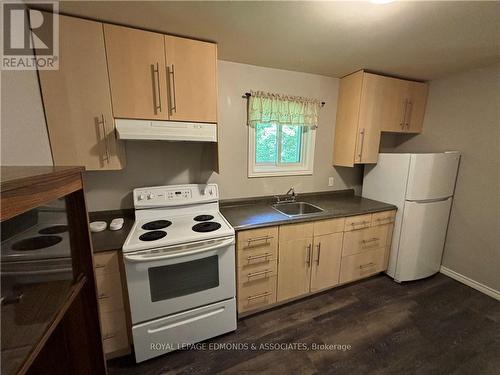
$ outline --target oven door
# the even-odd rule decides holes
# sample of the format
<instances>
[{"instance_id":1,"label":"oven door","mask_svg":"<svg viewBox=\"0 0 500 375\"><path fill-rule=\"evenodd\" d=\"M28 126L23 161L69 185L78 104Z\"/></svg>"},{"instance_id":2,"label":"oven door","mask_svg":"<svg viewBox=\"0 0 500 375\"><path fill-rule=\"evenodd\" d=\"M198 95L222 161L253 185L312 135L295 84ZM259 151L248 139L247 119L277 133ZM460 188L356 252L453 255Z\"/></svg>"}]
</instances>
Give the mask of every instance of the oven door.
<instances>
[{"instance_id":1,"label":"oven door","mask_svg":"<svg viewBox=\"0 0 500 375\"><path fill-rule=\"evenodd\" d=\"M235 296L235 255L234 236L224 238L187 244L128 253L123 255L125 265L132 320L133 325L139 323L231 298Z\"/></svg>"}]
</instances>

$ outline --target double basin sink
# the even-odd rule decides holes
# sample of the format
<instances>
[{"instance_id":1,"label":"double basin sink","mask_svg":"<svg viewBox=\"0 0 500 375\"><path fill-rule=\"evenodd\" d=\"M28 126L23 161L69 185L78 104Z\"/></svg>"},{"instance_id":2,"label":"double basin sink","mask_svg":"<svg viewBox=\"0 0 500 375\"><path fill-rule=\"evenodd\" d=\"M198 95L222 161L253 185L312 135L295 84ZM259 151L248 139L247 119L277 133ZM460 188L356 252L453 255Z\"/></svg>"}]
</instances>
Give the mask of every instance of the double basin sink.
<instances>
[{"instance_id":1,"label":"double basin sink","mask_svg":"<svg viewBox=\"0 0 500 375\"><path fill-rule=\"evenodd\" d=\"M303 202L288 202L286 203L279 203L272 205L272 208L281 213L289 217L294 217L311 216L323 213L325 211L319 207L309 203Z\"/></svg>"}]
</instances>

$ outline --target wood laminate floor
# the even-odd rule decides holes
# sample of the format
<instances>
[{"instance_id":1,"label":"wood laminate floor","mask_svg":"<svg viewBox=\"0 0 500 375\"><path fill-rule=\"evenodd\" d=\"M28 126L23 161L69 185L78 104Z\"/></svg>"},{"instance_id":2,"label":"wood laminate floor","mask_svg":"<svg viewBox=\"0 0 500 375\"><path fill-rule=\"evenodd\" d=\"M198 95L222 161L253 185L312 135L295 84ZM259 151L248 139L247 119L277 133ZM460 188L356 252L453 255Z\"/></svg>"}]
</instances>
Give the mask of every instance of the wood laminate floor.
<instances>
[{"instance_id":1,"label":"wood laminate floor","mask_svg":"<svg viewBox=\"0 0 500 375\"><path fill-rule=\"evenodd\" d=\"M440 274L428 279L401 285L381 275L239 320L237 331L214 339L208 340L206 344L238 343L244 345L265 346L260 350L188 350L175 352L135 365L132 355L109 362L109 374L281 374L350 374L462 374L467 375L500 374L500 302ZM308 345L309 350L267 350L266 346L285 344ZM350 350L311 350L314 344L350 345Z\"/></svg>"}]
</instances>

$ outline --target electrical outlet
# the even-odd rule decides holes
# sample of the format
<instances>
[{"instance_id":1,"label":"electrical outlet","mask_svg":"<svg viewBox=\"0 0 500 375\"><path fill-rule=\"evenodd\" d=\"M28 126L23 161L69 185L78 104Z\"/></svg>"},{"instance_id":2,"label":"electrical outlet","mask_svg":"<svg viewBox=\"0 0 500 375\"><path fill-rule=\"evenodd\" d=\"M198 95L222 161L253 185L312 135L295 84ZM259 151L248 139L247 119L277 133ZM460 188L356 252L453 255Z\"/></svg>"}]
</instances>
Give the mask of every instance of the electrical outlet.
<instances>
[{"instance_id":1,"label":"electrical outlet","mask_svg":"<svg viewBox=\"0 0 500 375\"><path fill-rule=\"evenodd\" d=\"M334 179L333 177L329 177L328 180L328 186L331 187L334 185Z\"/></svg>"}]
</instances>

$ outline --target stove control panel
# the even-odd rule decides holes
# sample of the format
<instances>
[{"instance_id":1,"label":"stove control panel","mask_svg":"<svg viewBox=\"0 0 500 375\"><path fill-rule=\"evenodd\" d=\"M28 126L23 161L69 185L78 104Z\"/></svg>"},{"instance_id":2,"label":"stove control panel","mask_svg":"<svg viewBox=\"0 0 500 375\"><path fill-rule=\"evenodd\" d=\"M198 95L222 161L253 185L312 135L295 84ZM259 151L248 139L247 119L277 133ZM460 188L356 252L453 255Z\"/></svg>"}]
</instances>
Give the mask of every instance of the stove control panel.
<instances>
[{"instance_id":1,"label":"stove control panel","mask_svg":"<svg viewBox=\"0 0 500 375\"><path fill-rule=\"evenodd\" d=\"M204 202L216 202L218 199L218 188L216 184L190 184L186 185L176 185L142 188L134 189L134 205L136 208L141 207L163 207L194 204Z\"/></svg>"}]
</instances>

